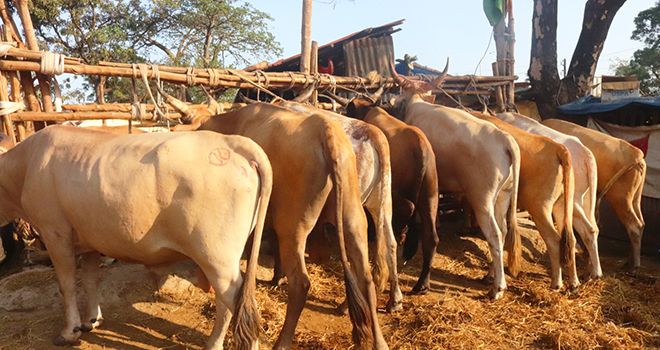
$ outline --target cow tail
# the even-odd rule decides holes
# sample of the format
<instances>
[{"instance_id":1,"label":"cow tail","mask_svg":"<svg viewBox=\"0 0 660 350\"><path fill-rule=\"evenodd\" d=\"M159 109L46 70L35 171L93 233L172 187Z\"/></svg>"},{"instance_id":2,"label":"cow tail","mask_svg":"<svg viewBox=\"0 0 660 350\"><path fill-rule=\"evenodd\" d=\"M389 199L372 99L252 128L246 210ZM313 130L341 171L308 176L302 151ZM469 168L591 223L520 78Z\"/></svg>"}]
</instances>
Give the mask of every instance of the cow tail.
<instances>
[{"instance_id":1,"label":"cow tail","mask_svg":"<svg viewBox=\"0 0 660 350\"><path fill-rule=\"evenodd\" d=\"M412 134L411 139L416 140L417 146L413 148L414 163L421 166L416 170L418 174L415 178L414 191L415 204L417 205L422 200L427 200L420 198L422 191L422 186L427 176L426 173L428 169L427 159L434 160L434 154L429 155L428 152L430 147L420 131L419 131L408 128L404 132ZM420 237L420 229L416 224L414 218L418 208L416 206L413 212L413 216L409 222L406 234L403 253L404 264L415 256L418 249ZM435 164L432 165L435 169Z\"/></svg>"},{"instance_id":2,"label":"cow tail","mask_svg":"<svg viewBox=\"0 0 660 350\"><path fill-rule=\"evenodd\" d=\"M517 202L519 186L520 164L520 152L516 142L512 137L508 137L509 141L509 152L512 164L513 178L513 186L507 220L508 222L508 230L505 242L507 246L508 256L508 268L511 276L516 277L520 272L522 260L522 246L520 234L517 228Z\"/></svg>"},{"instance_id":3,"label":"cow tail","mask_svg":"<svg viewBox=\"0 0 660 350\"><path fill-rule=\"evenodd\" d=\"M597 222L599 221L599 210L601 202L605 195L619 178L621 178L624 174L633 169L640 167L640 162L643 160L638 160L631 163L627 166L619 169L608 181L598 194L596 199L595 210Z\"/></svg>"},{"instance_id":4,"label":"cow tail","mask_svg":"<svg viewBox=\"0 0 660 350\"><path fill-rule=\"evenodd\" d=\"M349 314L353 324L353 339L358 348L366 348L371 347L367 344L373 344L373 321L369 310L369 306L367 301L362 294L357 282L357 278L349 266L345 242L345 238L343 218L343 201L344 189L349 183L345 169L343 156L339 149L335 134L329 123L324 120L325 125L324 146L324 153L334 185L336 205L336 223L341 262L343 267L347 297Z\"/></svg>"},{"instance_id":5,"label":"cow tail","mask_svg":"<svg viewBox=\"0 0 660 350\"><path fill-rule=\"evenodd\" d=\"M251 166L258 172L260 184L258 198L255 205L255 225L251 250L250 255L235 311L233 319L233 326L232 330L236 349L251 349L253 344L258 341L260 330L259 312L256 303L255 293L256 287L256 275L258 258L266 214L271 194L273 178L271 166L267 157L263 151L259 148L259 152L251 152L251 156L256 156L254 160L250 161Z\"/></svg>"},{"instance_id":6,"label":"cow tail","mask_svg":"<svg viewBox=\"0 0 660 350\"><path fill-rule=\"evenodd\" d=\"M573 205L575 180L573 171L571 154L565 146L559 145L557 154L562 168L564 193L564 215L563 230L561 230L563 244L560 247L560 256L564 263L568 260L568 254L576 249L576 241L573 229Z\"/></svg>"}]
</instances>

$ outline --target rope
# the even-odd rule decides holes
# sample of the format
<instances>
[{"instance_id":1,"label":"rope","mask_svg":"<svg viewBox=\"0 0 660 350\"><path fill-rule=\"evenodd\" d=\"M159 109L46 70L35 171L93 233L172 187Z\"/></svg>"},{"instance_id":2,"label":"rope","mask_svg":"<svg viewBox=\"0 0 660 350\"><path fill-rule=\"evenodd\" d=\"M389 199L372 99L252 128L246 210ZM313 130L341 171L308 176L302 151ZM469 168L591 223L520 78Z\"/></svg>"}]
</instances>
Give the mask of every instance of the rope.
<instances>
[{"instance_id":1,"label":"rope","mask_svg":"<svg viewBox=\"0 0 660 350\"><path fill-rule=\"evenodd\" d=\"M64 73L64 60L65 56L61 54L46 51L41 55L40 66L40 73L47 75L59 75Z\"/></svg>"},{"instance_id":2,"label":"rope","mask_svg":"<svg viewBox=\"0 0 660 350\"><path fill-rule=\"evenodd\" d=\"M208 69L209 79L209 85L212 86L218 86L220 83L220 73L218 69Z\"/></svg>"},{"instance_id":3,"label":"rope","mask_svg":"<svg viewBox=\"0 0 660 350\"><path fill-rule=\"evenodd\" d=\"M192 86L194 86L195 85L196 71L193 67L188 67L186 71L186 79L187 85Z\"/></svg>"},{"instance_id":4,"label":"rope","mask_svg":"<svg viewBox=\"0 0 660 350\"><path fill-rule=\"evenodd\" d=\"M255 87L257 90L262 91L268 94L273 97L277 100L281 99L282 98L278 96L272 92L258 84L254 82L248 78L234 70L229 70L229 73L235 75L246 82Z\"/></svg>"},{"instance_id":5,"label":"rope","mask_svg":"<svg viewBox=\"0 0 660 350\"><path fill-rule=\"evenodd\" d=\"M287 72L290 78L289 85L282 91L288 91L292 90L295 85L295 77L293 73L294 72L288 71L290 72Z\"/></svg>"},{"instance_id":6,"label":"rope","mask_svg":"<svg viewBox=\"0 0 660 350\"><path fill-rule=\"evenodd\" d=\"M159 107L155 98L151 90L148 80L148 68L146 64L137 64L142 80L142 81L146 88L148 95L150 99L154 105L155 109L154 110L154 116L159 116L162 118L166 118L166 117ZM157 120L154 117L153 120Z\"/></svg>"},{"instance_id":7,"label":"rope","mask_svg":"<svg viewBox=\"0 0 660 350\"><path fill-rule=\"evenodd\" d=\"M25 109L25 105L21 102L1 101L0 102L0 116L3 116Z\"/></svg>"},{"instance_id":8,"label":"rope","mask_svg":"<svg viewBox=\"0 0 660 350\"><path fill-rule=\"evenodd\" d=\"M0 43L0 56L4 57L5 56L7 55L10 49L14 48L14 46L8 43L2 42L4 43Z\"/></svg>"}]
</instances>

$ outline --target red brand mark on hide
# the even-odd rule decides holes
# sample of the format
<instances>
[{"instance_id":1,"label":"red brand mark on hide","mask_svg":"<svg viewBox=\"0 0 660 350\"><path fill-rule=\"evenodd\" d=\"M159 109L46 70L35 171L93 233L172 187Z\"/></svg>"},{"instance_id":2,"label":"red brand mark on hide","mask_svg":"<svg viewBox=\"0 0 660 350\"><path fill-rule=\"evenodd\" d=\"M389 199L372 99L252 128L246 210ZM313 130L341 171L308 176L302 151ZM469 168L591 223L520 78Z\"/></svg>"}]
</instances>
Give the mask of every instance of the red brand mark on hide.
<instances>
[{"instance_id":1,"label":"red brand mark on hide","mask_svg":"<svg viewBox=\"0 0 660 350\"><path fill-rule=\"evenodd\" d=\"M226 165L230 158L230 152L228 149L224 148L216 148L209 153L209 163L216 166L221 166Z\"/></svg>"}]
</instances>

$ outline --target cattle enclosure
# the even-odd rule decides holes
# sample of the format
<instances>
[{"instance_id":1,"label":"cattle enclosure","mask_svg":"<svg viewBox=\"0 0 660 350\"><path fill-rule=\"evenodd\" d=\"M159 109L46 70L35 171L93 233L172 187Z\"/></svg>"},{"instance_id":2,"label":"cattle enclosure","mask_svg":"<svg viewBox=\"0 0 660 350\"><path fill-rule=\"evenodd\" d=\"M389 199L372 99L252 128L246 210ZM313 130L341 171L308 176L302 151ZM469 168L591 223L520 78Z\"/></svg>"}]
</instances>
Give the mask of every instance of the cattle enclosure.
<instances>
[{"instance_id":1,"label":"cattle enclosure","mask_svg":"<svg viewBox=\"0 0 660 350\"><path fill-rule=\"evenodd\" d=\"M488 283L481 280L488 270L489 256L487 245L481 236L459 235L459 223L449 220L439 221L440 243L431 269L431 290L425 295L405 295L403 311L384 313L387 292L379 296L379 319L387 344L393 349L467 349L486 348L509 349L625 349L660 348L660 263L647 257L642 260L642 268L633 273L625 272L623 249L603 250L602 262L606 277L589 281L586 254L579 257L578 272L584 284L575 292L551 290L545 244L525 213L519 213L518 223L522 232L524 266L521 275L514 279L507 276L508 291L502 300L492 301L487 298ZM164 93L183 87L250 90L267 99L292 91L296 95L312 87L312 103L318 108L337 110L338 103L318 100L318 93L328 92L354 96L367 95L381 87L397 91L389 64L377 74L358 76L338 76L319 72L313 64L310 72L270 72L261 65L238 70L171 67L159 65L104 62L94 65L85 64L79 59L39 50L32 30L26 1L16 1L26 38L22 39L13 18L5 7L0 9L3 20L0 66L0 105L3 130L14 144L46 125L67 121L120 119L128 122L128 131L137 126L161 126L169 128L195 119L247 106L244 101L220 102L210 99L208 104L181 103ZM141 266L107 260L102 268L101 291L106 319L103 327L81 337L80 349L198 349L210 334L215 316L213 296L190 283L196 279L191 266L185 264L155 273ZM13 259L11 264L0 265L0 349L52 349L51 338L62 325L62 304L54 271L50 263L35 259L27 264ZM295 336L294 349L352 349L349 317L338 314L336 309L345 297L340 263L335 255L329 265L317 265L310 261L311 290ZM103 79L128 79L132 81L132 100L105 104L103 83L97 89L97 102L92 104L62 104L56 77L62 73L97 76ZM288 287L274 287L269 283L273 275L272 255L262 253L257 279L257 302L262 319L261 348L272 348L284 320ZM513 82L517 76L448 76L443 87L432 92L460 105L460 96L490 95L502 107L513 106ZM411 291L420 272L421 258L420 254L399 269L403 293ZM233 349L230 335L225 345ZM379 28L391 34L392 29L386 26ZM351 50L360 51L350 43Z\"/></svg>"}]
</instances>

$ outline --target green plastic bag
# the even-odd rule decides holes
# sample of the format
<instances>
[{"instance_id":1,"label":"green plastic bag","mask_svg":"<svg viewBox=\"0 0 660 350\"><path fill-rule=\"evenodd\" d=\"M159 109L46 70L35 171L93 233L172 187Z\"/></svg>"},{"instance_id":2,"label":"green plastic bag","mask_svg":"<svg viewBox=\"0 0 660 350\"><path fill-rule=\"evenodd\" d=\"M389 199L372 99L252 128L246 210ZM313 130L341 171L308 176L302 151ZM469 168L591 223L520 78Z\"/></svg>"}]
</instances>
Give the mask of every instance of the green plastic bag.
<instances>
[{"instance_id":1,"label":"green plastic bag","mask_svg":"<svg viewBox=\"0 0 660 350\"><path fill-rule=\"evenodd\" d=\"M502 18L505 14L505 0L483 0L483 8L491 26L495 26Z\"/></svg>"}]
</instances>

